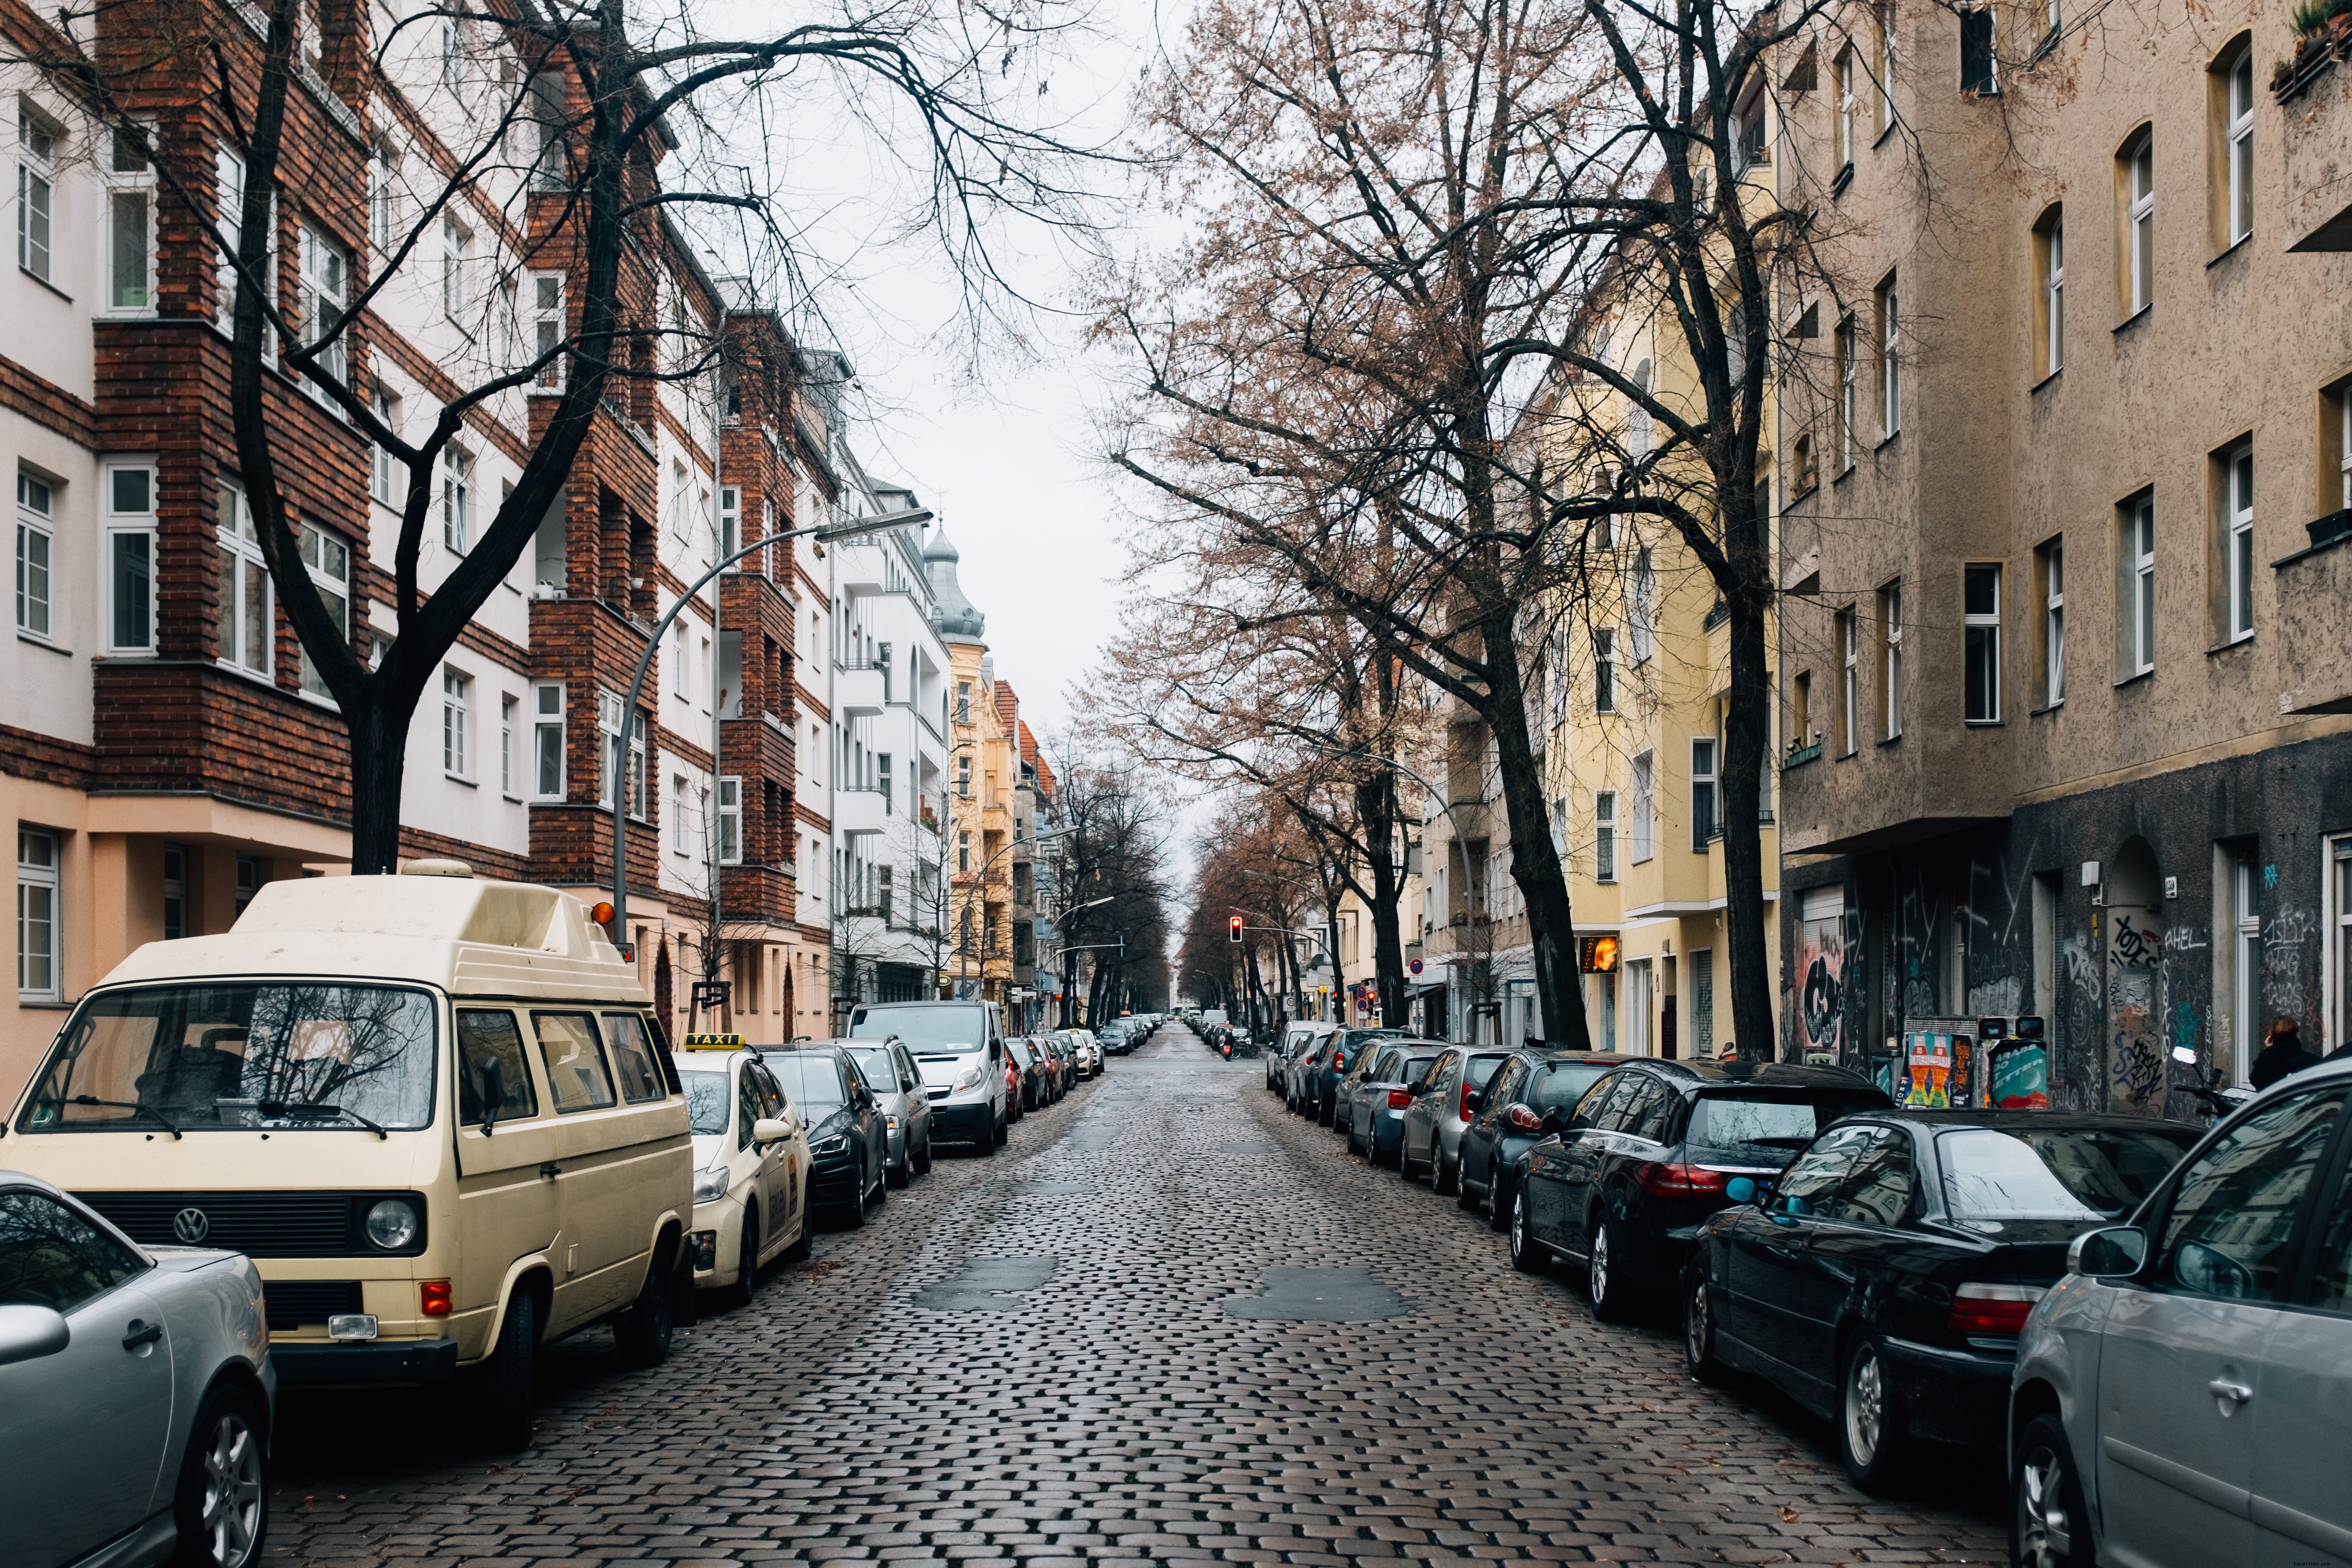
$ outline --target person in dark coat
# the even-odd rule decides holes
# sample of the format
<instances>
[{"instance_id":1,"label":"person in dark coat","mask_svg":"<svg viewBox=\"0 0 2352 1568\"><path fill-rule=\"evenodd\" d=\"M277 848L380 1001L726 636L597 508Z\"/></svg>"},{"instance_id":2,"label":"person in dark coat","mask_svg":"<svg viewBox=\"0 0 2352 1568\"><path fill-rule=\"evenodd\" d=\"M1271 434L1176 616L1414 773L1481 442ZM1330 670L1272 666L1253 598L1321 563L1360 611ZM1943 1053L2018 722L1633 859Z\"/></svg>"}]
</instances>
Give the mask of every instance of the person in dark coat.
<instances>
[{"instance_id":1,"label":"person in dark coat","mask_svg":"<svg viewBox=\"0 0 2352 1568\"><path fill-rule=\"evenodd\" d=\"M2262 1049L2257 1055L2251 1068L2250 1082L2256 1090L2263 1089L2293 1073L2318 1064L2321 1058L2303 1047L2296 1020L2281 1016L2272 1024Z\"/></svg>"}]
</instances>

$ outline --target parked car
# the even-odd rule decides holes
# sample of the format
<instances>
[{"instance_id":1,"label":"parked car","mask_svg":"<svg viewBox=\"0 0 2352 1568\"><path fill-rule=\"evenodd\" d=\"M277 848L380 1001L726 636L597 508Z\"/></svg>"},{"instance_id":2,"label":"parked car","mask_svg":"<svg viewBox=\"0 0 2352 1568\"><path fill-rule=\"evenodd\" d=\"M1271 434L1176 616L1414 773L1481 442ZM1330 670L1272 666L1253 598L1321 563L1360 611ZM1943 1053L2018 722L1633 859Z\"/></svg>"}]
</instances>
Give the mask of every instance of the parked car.
<instances>
[{"instance_id":1,"label":"parked car","mask_svg":"<svg viewBox=\"0 0 2352 1568\"><path fill-rule=\"evenodd\" d=\"M918 1068L905 1044L895 1037L885 1042L845 1041L845 1048L878 1102L887 1131L886 1173L891 1185L904 1187L916 1176L931 1169L930 1101Z\"/></svg>"},{"instance_id":2,"label":"parked car","mask_svg":"<svg viewBox=\"0 0 2352 1568\"><path fill-rule=\"evenodd\" d=\"M1459 1193L1460 1137L1477 1110L1480 1095L1509 1054L1501 1048L1448 1047L1406 1110L1401 1124L1400 1172L1410 1179L1425 1174L1438 1194Z\"/></svg>"},{"instance_id":3,"label":"parked car","mask_svg":"<svg viewBox=\"0 0 2352 1568\"><path fill-rule=\"evenodd\" d=\"M1337 1030L1308 1081L1311 1097L1310 1112L1321 1125L1334 1125L1339 1084L1342 1077L1360 1064L1361 1051L1373 1041L1403 1037L1406 1032L1399 1029L1365 1027Z\"/></svg>"},{"instance_id":4,"label":"parked car","mask_svg":"<svg viewBox=\"0 0 2352 1568\"><path fill-rule=\"evenodd\" d=\"M267 1531L269 1494L269 1440L276 1388L262 1278L252 1260L230 1251L177 1247L142 1247L89 1208L34 1176L0 1170L0 1518L6 1519L8 1562L30 1564L188 1563L242 1568L258 1560Z\"/></svg>"},{"instance_id":5,"label":"parked car","mask_svg":"<svg viewBox=\"0 0 2352 1568\"><path fill-rule=\"evenodd\" d=\"M1287 1068L1285 1080L1285 1100L1286 1109L1297 1114L1310 1116L1313 1112L1313 1097L1318 1087L1322 1065L1338 1043L1339 1032L1334 1032L1307 1042L1298 1052Z\"/></svg>"},{"instance_id":6,"label":"parked car","mask_svg":"<svg viewBox=\"0 0 2352 1568\"><path fill-rule=\"evenodd\" d=\"M1018 1099L1024 1112L1041 1109L1051 1101L1050 1074L1044 1061L1042 1053L1027 1037L1006 1037L1007 1052L1018 1075Z\"/></svg>"},{"instance_id":7,"label":"parked car","mask_svg":"<svg viewBox=\"0 0 2352 1568\"><path fill-rule=\"evenodd\" d=\"M1394 1163L1402 1146L1402 1116L1444 1049L1439 1042L1409 1039L1381 1047L1371 1053L1372 1064L1358 1084L1346 1110L1344 1129L1350 1152L1362 1152L1377 1165Z\"/></svg>"},{"instance_id":8,"label":"parked car","mask_svg":"<svg viewBox=\"0 0 2352 1568\"><path fill-rule=\"evenodd\" d=\"M1056 1036L1069 1052L1074 1072L1080 1080L1090 1080L1099 1076L1102 1059L1090 1037L1085 1031L1072 1029L1056 1031Z\"/></svg>"},{"instance_id":9,"label":"parked car","mask_svg":"<svg viewBox=\"0 0 2352 1568\"><path fill-rule=\"evenodd\" d=\"M1726 1193L1736 1203L1701 1225L1683 1288L1685 1354L1693 1374L1706 1380L1725 1367L1755 1373L1834 1423L1843 1463L1858 1486L1875 1491L1888 1484L1913 1437L1991 1448L2000 1444L2019 1330L2032 1301L2063 1275L2068 1241L2088 1222L2127 1215L2163 1180L2199 1136L2195 1128L2147 1119L2035 1111L1896 1110L1852 1115L1818 1134L1778 1178L1768 1199L1754 1203L1755 1178ZM1770 1102L1701 1100L1711 1117L1781 1114ZM1675 1185L1709 1185L1710 1168L1696 1165Z\"/></svg>"},{"instance_id":10,"label":"parked car","mask_svg":"<svg viewBox=\"0 0 2352 1568\"><path fill-rule=\"evenodd\" d=\"M978 1001L929 1001L856 1005L851 1011L848 1033L853 1039L898 1038L911 1053L925 1083L931 1108L929 1139L967 1143L985 1156L1004 1142L1010 1117L1019 1101L1016 1093L1008 1101L1006 1059L996 1004Z\"/></svg>"},{"instance_id":11,"label":"parked car","mask_svg":"<svg viewBox=\"0 0 2352 1568\"><path fill-rule=\"evenodd\" d=\"M2271 1086L2208 1135L2122 1225L2087 1230L2070 1245L2066 1275L2024 1318L2008 1415L2013 1551L2035 1564L2132 1563L2161 1568L2224 1563L2340 1563L2352 1559L2352 1492L2342 1483L2346 1412L2352 1405L2352 1117L2344 1114L2352 1063L2326 1063Z\"/></svg>"},{"instance_id":12,"label":"parked car","mask_svg":"<svg viewBox=\"0 0 2352 1568\"><path fill-rule=\"evenodd\" d=\"M1053 1068L1056 1100L1067 1095L1077 1080L1076 1069L1066 1039L1053 1032L1032 1037L1045 1051Z\"/></svg>"},{"instance_id":13,"label":"parked car","mask_svg":"<svg viewBox=\"0 0 2352 1568\"><path fill-rule=\"evenodd\" d=\"M1335 1026L1328 1023L1308 1021L1292 1023L1286 1031L1285 1038L1265 1055L1266 1088L1276 1092L1284 1091L1291 1067L1300 1053L1331 1032Z\"/></svg>"},{"instance_id":14,"label":"parked car","mask_svg":"<svg viewBox=\"0 0 2352 1568\"><path fill-rule=\"evenodd\" d=\"M1546 1110L1549 1124L1518 1158L1518 1194L1524 1197L1524 1221L1513 1220L1514 1245L1528 1268L1554 1257L1584 1266L1593 1313L1603 1321L1621 1321L1643 1295L1680 1276L1700 1223L1730 1203L1733 1180L1769 1181L1823 1129L1845 1115L1889 1108L1889 1097L1857 1075L1834 1068L1771 1063L1753 1066L1643 1058L1622 1065L1593 1084L1571 1108ZM1505 1097L1499 1075L1489 1100Z\"/></svg>"},{"instance_id":15,"label":"parked car","mask_svg":"<svg viewBox=\"0 0 2352 1568\"><path fill-rule=\"evenodd\" d=\"M809 1246L807 1195L812 1161L801 1111L792 1106L757 1049L735 1047L736 1036L688 1035L678 1056L679 1076L686 1096L694 1151L693 1228L688 1232L696 1289L724 1293L735 1305L748 1304L756 1290L759 1268L778 1257L804 1255Z\"/></svg>"},{"instance_id":16,"label":"parked car","mask_svg":"<svg viewBox=\"0 0 2352 1568\"><path fill-rule=\"evenodd\" d=\"M1519 1159L1540 1137L1567 1124L1568 1115L1589 1088L1628 1058L1614 1055L1576 1055L1527 1047L1508 1054L1478 1099L1456 1143L1456 1199L1460 1207L1481 1209L1497 1232L1508 1228Z\"/></svg>"},{"instance_id":17,"label":"parked car","mask_svg":"<svg viewBox=\"0 0 2352 1568\"><path fill-rule=\"evenodd\" d=\"M807 1203L829 1208L852 1226L865 1225L869 1209L887 1200L887 1131L879 1104L846 1049L847 1041L809 1041L764 1051L763 1061L800 1115L809 1142L811 1167Z\"/></svg>"}]
</instances>

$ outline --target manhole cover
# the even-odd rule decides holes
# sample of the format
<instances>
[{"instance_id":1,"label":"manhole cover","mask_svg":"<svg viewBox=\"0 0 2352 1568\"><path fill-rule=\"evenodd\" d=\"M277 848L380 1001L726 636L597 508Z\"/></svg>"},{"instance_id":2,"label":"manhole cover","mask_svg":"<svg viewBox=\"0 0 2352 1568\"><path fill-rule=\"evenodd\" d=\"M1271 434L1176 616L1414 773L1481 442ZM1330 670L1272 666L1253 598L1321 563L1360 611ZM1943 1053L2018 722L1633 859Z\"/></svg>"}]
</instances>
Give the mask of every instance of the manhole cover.
<instances>
[{"instance_id":1,"label":"manhole cover","mask_svg":"<svg viewBox=\"0 0 2352 1568\"><path fill-rule=\"evenodd\" d=\"M1246 1319L1298 1321L1362 1321L1408 1314L1415 1306L1373 1276L1368 1268L1324 1268L1267 1267L1261 1271L1262 1292L1259 1297L1228 1299L1221 1304L1227 1315Z\"/></svg>"},{"instance_id":2,"label":"manhole cover","mask_svg":"<svg viewBox=\"0 0 2352 1568\"><path fill-rule=\"evenodd\" d=\"M945 1312L1018 1310L1023 1306L1022 1296L1041 1287L1054 1273L1057 1260L1055 1256L970 1258L955 1277L926 1286L916 1295L915 1305L924 1310Z\"/></svg>"},{"instance_id":3,"label":"manhole cover","mask_svg":"<svg viewBox=\"0 0 2352 1568\"><path fill-rule=\"evenodd\" d=\"M1058 1181L1042 1180L1015 1182L1012 1185L1013 1195L1074 1195L1093 1194L1096 1190L1094 1184L1082 1181Z\"/></svg>"}]
</instances>

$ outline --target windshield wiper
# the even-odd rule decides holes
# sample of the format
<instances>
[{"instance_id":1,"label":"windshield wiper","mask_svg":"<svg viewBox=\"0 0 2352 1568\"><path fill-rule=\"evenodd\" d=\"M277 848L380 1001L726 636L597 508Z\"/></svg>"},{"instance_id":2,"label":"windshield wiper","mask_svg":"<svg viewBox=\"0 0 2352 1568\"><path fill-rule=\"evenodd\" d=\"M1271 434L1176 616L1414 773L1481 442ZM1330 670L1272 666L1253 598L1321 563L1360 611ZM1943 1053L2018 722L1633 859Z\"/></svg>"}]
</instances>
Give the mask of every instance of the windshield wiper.
<instances>
[{"instance_id":1,"label":"windshield wiper","mask_svg":"<svg viewBox=\"0 0 2352 1568\"><path fill-rule=\"evenodd\" d=\"M346 1107L320 1102L293 1103L283 1101L259 1101L256 1107L263 1115L278 1120L316 1120L338 1116L348 1118L376 1134L381 1141L388 1141L388 1131L373 1121Z\"/></svg>"},{"instance_id":2,"label":"windshield wiper","mask_svg":"<svg viewBox=\"0 0 2352 1568\"><path fill-rule=\"evenodd\" d=\"M138 1102L130 1102L103 1099L92 1095L82 1094L72 1097L72 1103L89 1106L124 1109L149 1116L164 1128L177 1141L183 1139L183 1133L173 1123L152 1108Z\"/></svg>"}]
</instances>

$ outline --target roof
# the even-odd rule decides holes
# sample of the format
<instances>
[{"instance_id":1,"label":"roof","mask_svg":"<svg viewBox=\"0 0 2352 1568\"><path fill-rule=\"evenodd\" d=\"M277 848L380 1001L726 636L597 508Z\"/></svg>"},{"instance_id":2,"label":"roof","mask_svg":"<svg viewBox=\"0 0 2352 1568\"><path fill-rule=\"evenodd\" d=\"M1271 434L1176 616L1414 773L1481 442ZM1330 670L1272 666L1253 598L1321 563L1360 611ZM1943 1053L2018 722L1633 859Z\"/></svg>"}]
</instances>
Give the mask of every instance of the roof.
<instances>
[{"instance_id":1,"label":"roof","mask_svg":"<svg viewBox=\"0 0 2352 1568\"><path fill-rule=\"evenodd\" d=\"M934 602L933 622L944 638L976 641L985 637L985 616L975 608L961 588L958 574L960 555L941 527L937 528L922 554L932 587Z\"/></svg>"}]
</instances>

